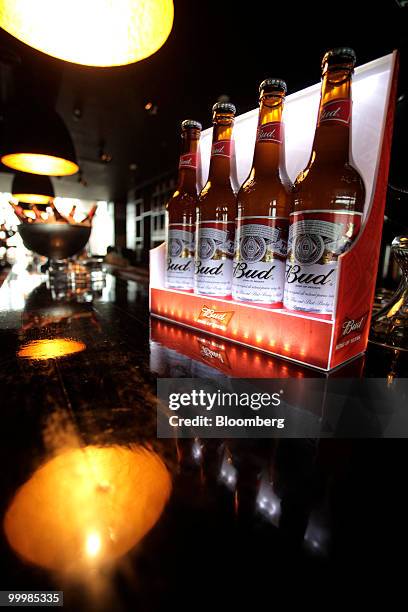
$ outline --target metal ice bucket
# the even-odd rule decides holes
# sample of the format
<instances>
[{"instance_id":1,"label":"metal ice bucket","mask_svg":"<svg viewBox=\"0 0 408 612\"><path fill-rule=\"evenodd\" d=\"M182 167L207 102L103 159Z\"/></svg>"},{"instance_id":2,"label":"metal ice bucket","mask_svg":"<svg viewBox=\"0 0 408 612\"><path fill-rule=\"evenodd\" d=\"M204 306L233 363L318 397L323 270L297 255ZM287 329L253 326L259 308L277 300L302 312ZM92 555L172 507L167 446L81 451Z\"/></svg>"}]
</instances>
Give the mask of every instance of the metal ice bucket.
<instances>
[{"instance_id":1,"label":"metal ice bucket","mask_svg":"<svg viewBox=\"0 0 408 612\"><path fill-rule=\"evenodd\" d=\"M89 239L91 231L91 227L70 224L58 223L33 223L19 225L19 232L26 248L51 259L58 260L65 259L71 257L83 249L87 243Z\"/></svg>"}]
</instances>

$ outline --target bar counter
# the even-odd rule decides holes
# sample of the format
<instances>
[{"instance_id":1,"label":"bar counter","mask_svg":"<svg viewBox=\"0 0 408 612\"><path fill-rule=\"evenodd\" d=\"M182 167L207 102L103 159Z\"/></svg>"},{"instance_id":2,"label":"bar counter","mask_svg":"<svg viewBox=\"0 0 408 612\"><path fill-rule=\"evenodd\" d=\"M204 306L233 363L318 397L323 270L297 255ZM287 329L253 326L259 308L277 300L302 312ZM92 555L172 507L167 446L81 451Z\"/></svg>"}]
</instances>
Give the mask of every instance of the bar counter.
<instances>
[{"instance_id":1,"label":"bar counter","mask_svg":"<svg viewBox=\"0 0 408 612\"><path fill-rule=\"evenodd\" d=\"M44 277L13 268L0 289L1 387L0 472L0 534L1 590L64 591L64 610L151 610L231 607L245 594L259 601L273 600L274 588L327 584L341 572L342 582L354 579L361 563L377 572L380 559L393 558L392 544L405 522L396 509L401 506L400 485L405 447L404 440L158 440L156 436L156 378L248 376L256 377L325 376L285 361L225 343L218 345L210 337L148 318L148 285L108 274L105 287L93 295L85 289L69 296L48 287ZM403 356L370 345L366 356L347 365L347 376L399 376Z\"/></svg>"}]
</instances>

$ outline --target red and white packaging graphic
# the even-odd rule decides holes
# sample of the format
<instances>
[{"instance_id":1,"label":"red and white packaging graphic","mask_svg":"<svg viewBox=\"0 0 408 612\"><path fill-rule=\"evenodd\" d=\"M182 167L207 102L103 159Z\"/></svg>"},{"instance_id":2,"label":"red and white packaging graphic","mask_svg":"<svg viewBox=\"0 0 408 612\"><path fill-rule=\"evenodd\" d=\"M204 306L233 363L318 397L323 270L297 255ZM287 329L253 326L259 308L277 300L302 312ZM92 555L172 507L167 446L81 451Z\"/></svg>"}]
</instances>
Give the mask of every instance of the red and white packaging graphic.
<instances>
[{"instance_id":1,"label":"red and white packaging graphic","mask_svg":"<svg viewBox=\"0 0 408 612\"><path fill-rule=\"evenodd\" d=\"M288 242L288 251L284 299L284 304L286 308L322 314L333 314L336 294L338 257L349 249L358 233L361 225L362 213L346 211L310 210L291 213Z\"/></svg>"},{"instance_id":2,"label":"red and white packaging graphic","mask_svg":"<svg viewBox=\"0 0 408 612\"><path fill-rule=\"evenodd\" d=\"M336 99L326 103L321 107L319 117L319 125L328 123L331 124L336 123L344 125L349 125L351 116L352 105L350 99L346 98L347 99Z\"/></svg>"},{"instance_id":3,"label":"red and white packaging graphic","mask_svg":"<svg viewBox=\"0 0 408 612\"><path fill-rule=\"evenodd\" d=\"M185 290L192 290L194 286L194 250L195 246L194 233L194 225L178 224L169 224L166 258L166 287L171 288Z\"/></svg>"},{"instance_id":4,"label":"red and white packaging graphic","mask_svg":"<svg viewBox=\"0 0 408 612\"><path fill-rule=\"evenodd\" d=\"M179 169L191 169L196 170L198 166L198 160L199 162L198 153L196 152L194 153L190 153L181 155L180 158L179 165Z\"/></svg>"},{"instance_id":5,"label":"red and white packaging graphic","mask_svg":"<svg viewBox=\"0 0 408 612\"><path fill-rule=\"evenodd\" d=\"M270 122L258 126L257 130L256 143L265 142L278 144L282 144L284 139L284 130L282 122Z\"/></svg>"},{"instance_id":6,"label":"red and white packaging graphic","mask_svg":"<svg viewBox=\"0 0 408 612\"><path fill-rule=\"evenodd\" d=\"M231 294L232 274L232 264L234 249L235 222L211 220L208 221L199 221L197 225L197 244L195 262L195 281L194 286L196 293L219 296L227 296Z\"/></svg>"},{"instance_id":7,"label":"red and white packaging graphic","mask_svg":"<svg viewBox=\"0 0 408 612\"><path fill-rule=\"evenodd\" d=\"M288 219L279 217L275 218L266 216L249 216L237 220L233 270L232 295L234 299L259 303L273 304L282 302L285 278L285 266L287 250L288 224Z\"/></svg>"},{"instance_id":8,"label":"red and white packaging graphic","mask_svg":"<svg viewBox=\"0 0 408 612\"><path fill-rule=\"evenodd\" d=\"M220 140L213 143L211 150L211 157L220 157L231 158L233 151L234 146L232 140Z\"/></svg>"}]
</instances>

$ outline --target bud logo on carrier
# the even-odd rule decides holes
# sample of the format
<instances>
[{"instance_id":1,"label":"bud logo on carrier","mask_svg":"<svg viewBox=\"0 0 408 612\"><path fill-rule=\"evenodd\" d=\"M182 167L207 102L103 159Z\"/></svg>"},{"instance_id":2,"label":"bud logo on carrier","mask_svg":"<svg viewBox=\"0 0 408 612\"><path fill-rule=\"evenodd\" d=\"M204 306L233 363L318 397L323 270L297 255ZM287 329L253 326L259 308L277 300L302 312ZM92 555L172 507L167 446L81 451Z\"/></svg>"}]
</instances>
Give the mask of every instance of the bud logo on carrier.
<instances>
[{"instance_id":1,"label":"bud logo on carrier","mask_svg":"<svg viewBox=\"0 0 408 612\"><path fill-rule=\"evenodd\" d=\"M205 305L203 305L199 314L196 320L196 322L215 328L223 330L226 330L230 322L233 315L234 315L234 311L218 311L214 308L211 308Z\"/></svg>"},{"instance_id":2,"label":"bud logo on carrier","mask_svg":"<svg viewBox=\"0 0 408 612\"><path fill-rule=\"evenodd\" d=\"M354 332L362 332L365 326L367 319L367 313L360 318L356 319L346 319L343 323L341 327L342 331L341 336L344 337Z\"/></svg>"},{"instance_id":3,"label":"bud logo on carrier","mask_svg":"<svg viewBox=\"0 0 408 612\"><path fill-rule=\"evenodd\" d=\"M351 103L350 99L339 99L328 102L321 107L319 119L319 124L330 122L338 122L347 125L349 124L351 116Z\"/></svg>"},{"instance_id":4,"label":"bud logo on carrier","mask_svg":"<svg viewBox=\"0 0 408 612\"><path fill-rule=\"evenodd\" d=\"M257 132L257 142L272 142L278 144L283 144L283 124L280 122L269 122L271 123L266 123L259 126Z\"/></svg>"}]
</instances>

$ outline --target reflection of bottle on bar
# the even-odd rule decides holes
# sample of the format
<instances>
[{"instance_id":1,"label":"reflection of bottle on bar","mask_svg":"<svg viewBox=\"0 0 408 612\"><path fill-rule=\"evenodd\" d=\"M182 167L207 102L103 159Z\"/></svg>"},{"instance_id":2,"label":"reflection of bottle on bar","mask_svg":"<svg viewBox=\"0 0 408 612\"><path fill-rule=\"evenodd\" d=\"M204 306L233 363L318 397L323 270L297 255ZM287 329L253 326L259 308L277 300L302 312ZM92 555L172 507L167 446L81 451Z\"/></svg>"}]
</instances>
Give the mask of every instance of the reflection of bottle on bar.
<instances>
[{"instance_id":1,"label":"reflection of bottle on bar","mask_svg":"<svg viewBox=\"0 0 408 612\"><path fill-rule=\"evenodd\" d=\"M290 221L284 304L287 308L332 315L335 303L338 257L350 247L360 229L365 197L365 191L363 179L351 160L351 117L352 113L351 80L355 62L355 52L345 47L326 52L322 62L322 85L320 107L311 157L306 168L296 179L293 211L290 216Z\"/></svg>"},{"instance_id":2,"label":"reflection of bottle on bar","mask_svg":"<svg viewBox=\"0 0 408 612\"><path fill-rule=\"evenodd\" d=\"M182 124L181 141L182 139L177 188L166 206L168 215L166 265L166 287L175 289L188 290L192 291L194 284L194 257L195 235L195 214L198 196L197 183L200 160L199 155L199 140L201 132L201 124L192 120L184 120Z\"/></svg>"},{"instance_id":3,"label":"reflection of bottle on bar","mask_svg":"<svg viewBox=\"0 0 408 612\"><path fill-rule=\"evenodd\" d=\"M232 271L236 210L236 198L231 180L232 162L234 156L232 134L236 109L232 103L216 103L213 107L213 136L209 174L208 180L200 195L197 210L197 233L195 267L195 289L196 293L218 296L227 296L231 295Z\"/></svg>"},{"instance_id":4,"label":"reflection of bottle on bar","mask_svg":"<svg viewBox=\"0 0 408 612\"><path fill-rule=\"evenodd\" d=\"M248 177L238 192L238 214L236 232L232 294L234 299L262 303L282 305L284 286L291 184L286 170L284 132L282 117L286 86L285 82L277 79L267 79L260 84L260 109L256 141L252 168Z\"/></svg>"}]
</instances>

